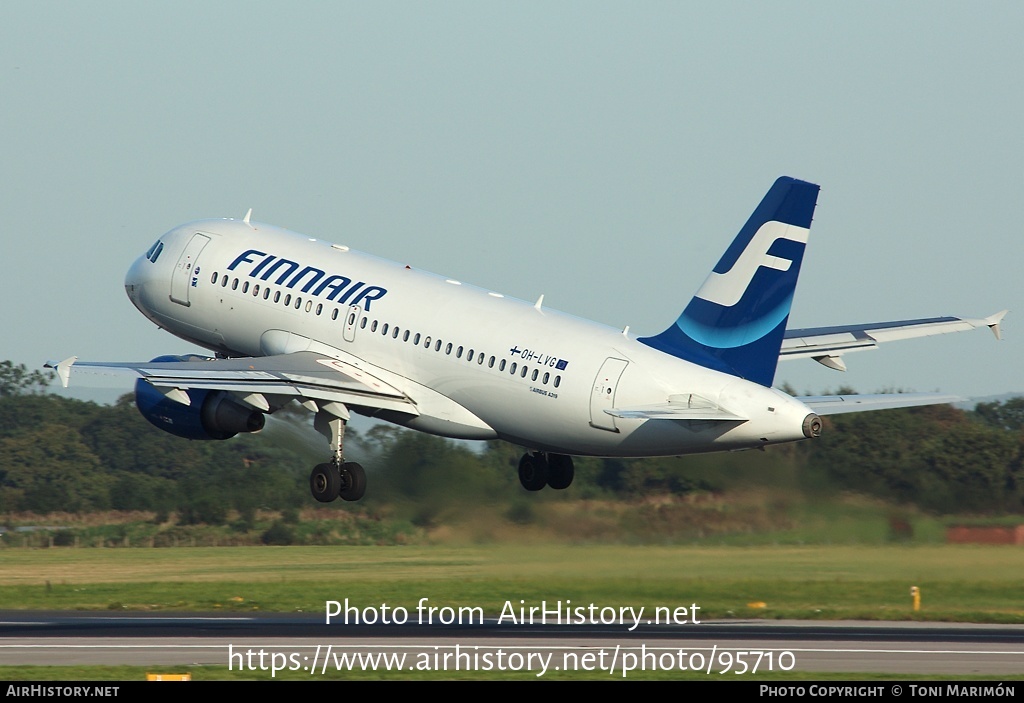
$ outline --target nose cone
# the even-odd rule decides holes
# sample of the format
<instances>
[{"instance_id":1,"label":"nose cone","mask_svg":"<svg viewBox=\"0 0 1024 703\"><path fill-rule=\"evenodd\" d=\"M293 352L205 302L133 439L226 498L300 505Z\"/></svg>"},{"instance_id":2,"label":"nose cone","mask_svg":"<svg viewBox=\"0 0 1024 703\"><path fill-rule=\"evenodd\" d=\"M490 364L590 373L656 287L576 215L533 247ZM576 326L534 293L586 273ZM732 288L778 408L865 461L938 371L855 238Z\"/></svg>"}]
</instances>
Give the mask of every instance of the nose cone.
<instances>
[{"instance_id":1,"label":"nose cone","mask_svg":"<svg viewBox=\"0 0 1024 703\"><path fill-rule=\"evenodd\" d=\"M150 272L147 270L152 268L152 263L144 256L137 259L127 271L125 279L125 289L128 296L132 303L139 309L144 311L140 303L144 288L148 280Z\"/></svg>"}]
</instances>

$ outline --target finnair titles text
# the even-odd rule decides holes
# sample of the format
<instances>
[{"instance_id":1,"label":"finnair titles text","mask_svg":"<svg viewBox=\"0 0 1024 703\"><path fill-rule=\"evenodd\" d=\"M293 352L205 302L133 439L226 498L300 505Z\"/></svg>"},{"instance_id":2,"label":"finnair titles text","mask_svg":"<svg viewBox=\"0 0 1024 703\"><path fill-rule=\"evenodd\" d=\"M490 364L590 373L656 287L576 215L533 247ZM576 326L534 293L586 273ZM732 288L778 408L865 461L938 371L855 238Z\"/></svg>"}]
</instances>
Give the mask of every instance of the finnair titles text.
<instances>
[{"instance_id":1,"label":"finnair titles text","mask_svg":"<svg viewBox=\"0 0 1024 703\"><path fill-rule=\"evenodd\" d=\"M233 271L241 264L249 264L252 268L246 273L249 277L291 289L301 285L301 292L319 297L324 296L328 300L341 304L356 305L362 303L365 310L369 311L372 301L380 299L387 293L387 289L361 281L354 282L351 278L337 274L329 274L325 271L311 266L303 266L299 263L257 250L249 249L242 253L227 267Z\"/></svg>"}]
</instances>

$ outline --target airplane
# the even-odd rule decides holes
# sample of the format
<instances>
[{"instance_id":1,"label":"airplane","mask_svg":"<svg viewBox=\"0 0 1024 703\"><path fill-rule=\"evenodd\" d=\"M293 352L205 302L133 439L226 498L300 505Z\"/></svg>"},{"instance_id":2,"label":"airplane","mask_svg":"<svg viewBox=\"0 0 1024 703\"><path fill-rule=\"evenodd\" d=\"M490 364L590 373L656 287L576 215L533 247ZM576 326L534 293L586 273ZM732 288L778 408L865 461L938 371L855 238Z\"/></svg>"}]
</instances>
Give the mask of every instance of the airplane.
<instances>
[{"instance_id":1,"label":"airplane","mask_svg":"<svg viewBox=\"0 0 1024 703\"><path fill-rule=\"evenodd\" d=\"M49 362L66 388L72 369L112 371L134 375L137 409L155 426L186 439L219 440L263 429L266 417L294 400L313 413L313 426L329 440L330 456L311 470L310 490L316 501L359 500L366 491L366 470L344 456L345 429L352 412L443 437L473 440L501 439L526 448L517 468L521 485L529 491L569 488L574 476L573 456L644 457L749 449L819 437L823 415L959 401L957 397L935 393L793 397L772 387L778 360L809 357L833 369L845 370L844 354L876 348L880 342L988 327L999 337L1003 311L981 319L946 317L809 329L786 328L820 186L788 177L777 179L680 316L658 335L640 336L545 308L542 295L534 304L250 219L209 219L178 226L159 238L128 270L124 284L130 301L155 325L215 355L163 356L141 363Z\"/></svg>"}]
</instances>

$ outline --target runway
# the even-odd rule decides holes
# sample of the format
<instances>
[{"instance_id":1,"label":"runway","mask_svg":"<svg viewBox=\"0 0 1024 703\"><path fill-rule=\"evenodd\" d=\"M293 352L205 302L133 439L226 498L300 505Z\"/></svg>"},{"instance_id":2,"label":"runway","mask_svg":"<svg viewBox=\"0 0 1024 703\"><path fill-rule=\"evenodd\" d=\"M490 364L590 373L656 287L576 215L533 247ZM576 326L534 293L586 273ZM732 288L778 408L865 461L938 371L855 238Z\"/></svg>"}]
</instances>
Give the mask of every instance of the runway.
<instances>
[{"instance_id":1,"label":"runway","mask_svg":"<svg viewBox=\"0 0 1024 703\"><path fill-rule=\"evenodd\" d=\"M733 676L771 671L907 674L920 677L970 674L1005 678L1024 676L1024 626L901 622L735 621L667 626L629 623L605 625L507 625L492 620L470 625L365 625L325 624L324 614L262 614L258 615L95 613L0 611L0 666L69 664L162 666L219 665L273 673L287 669L306 671L313 677L351 668L389 670L396 677L409 670L529 671L539 676L567 669L582 669L611 677L628 678L650 670L699 670L710 676Z\"/></svg>"}]
</instances>

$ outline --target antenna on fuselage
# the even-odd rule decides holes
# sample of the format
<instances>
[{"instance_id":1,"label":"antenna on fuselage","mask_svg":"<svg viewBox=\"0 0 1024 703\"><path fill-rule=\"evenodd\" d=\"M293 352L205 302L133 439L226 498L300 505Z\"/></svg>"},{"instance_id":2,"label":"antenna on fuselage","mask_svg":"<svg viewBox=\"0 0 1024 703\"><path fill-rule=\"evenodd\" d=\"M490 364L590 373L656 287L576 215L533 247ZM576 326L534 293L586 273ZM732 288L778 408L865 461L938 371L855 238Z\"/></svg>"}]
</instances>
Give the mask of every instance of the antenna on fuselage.
<instances>
[{"instance_id":1,"label":"antenna on fuselage","mask_svg":"<svg viewBox=\"0 0 1024 703\"><path fill-rule=\"evenodd\" d=\"M243 222L247 225L251 227L252 227L250 220L252 212L252 208L249 208L246 214L243 219Z\"/></svg>"},{"instance_id":2,"label":"antenna on fuselage","mask_svg":"<svg viewBox=\"0 0 1024 703\"><path fill-rule=\"evenodd\" d=\"M542 305L544 298L544 294L541 294L538 299L534 306L537 310L541 310L542 309Z\"/></svg>"}]
</instances>

